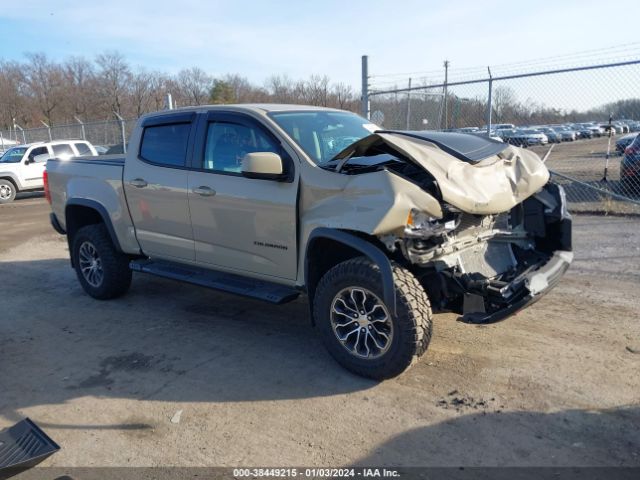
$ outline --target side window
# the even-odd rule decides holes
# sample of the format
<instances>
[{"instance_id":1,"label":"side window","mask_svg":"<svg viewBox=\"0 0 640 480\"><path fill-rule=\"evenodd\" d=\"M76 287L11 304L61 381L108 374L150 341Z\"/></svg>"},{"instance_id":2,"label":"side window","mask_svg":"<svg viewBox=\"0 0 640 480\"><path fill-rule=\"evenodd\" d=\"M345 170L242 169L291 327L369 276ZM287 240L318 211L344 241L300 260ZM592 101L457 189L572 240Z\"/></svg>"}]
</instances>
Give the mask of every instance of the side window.
<instances>
[{"instance_id":1,"label":"side window","mask_svg":"<svg viewBox=\"0 0 640 480\"><path fill-rule=\"evenodd\" d=\"M74 143L74 145L78 151L80 157L81 156L89 156L93 155L93 154L90 148L86 143L78 142L79 143Z\"/></svg>"},{"instance_id":2,"label":"side window","mask_svg":"<svg viewBox=\"0 0 640 480\"><path fill-rule=\"evenodd\" d=\"M240 173L242 160L247 153L256 152L267 152L280 153L280 146L259 128L231 122L210 122L208 128L202 168L212 171Z\"/></svg>"},{"instance_id":3,"label":"side window","mask_svg":"<svg viewBox=\"0 0 640 480\"><path fill-rule=\"evenodd\" d=\"M56 144L58 145L54 145L50 146L52 147L54 157L66 157L66 158L70 157L75 156L75 154L69 144Z\"/></svg>"},{"instance_id":4,"label":"side window","mask_svg":"<svg viewBox=\"0 0 640 480\"><path fill-rule=\"evenodd\" d=\"M144 130L140 150L140 157L150 162L162 165L171 166L185 166L189 135L191 127L191 123L177 123L175 124L166 124L146 127Z\"/></svg>"},{"instance_id":5,"label":"side window","mask_svg":"<svg viewBox=\"0 0 640 480\"><path fill-rule=\"evenodd\" d=\"M44 154L48 154L48 152L47 147L38 147L33 149L32 149L29 155L29 159L32 161L36 161L36 156ZM38 159L38 162L46 162L46 158L45 160Z\"/></svg>"}]
</instances>

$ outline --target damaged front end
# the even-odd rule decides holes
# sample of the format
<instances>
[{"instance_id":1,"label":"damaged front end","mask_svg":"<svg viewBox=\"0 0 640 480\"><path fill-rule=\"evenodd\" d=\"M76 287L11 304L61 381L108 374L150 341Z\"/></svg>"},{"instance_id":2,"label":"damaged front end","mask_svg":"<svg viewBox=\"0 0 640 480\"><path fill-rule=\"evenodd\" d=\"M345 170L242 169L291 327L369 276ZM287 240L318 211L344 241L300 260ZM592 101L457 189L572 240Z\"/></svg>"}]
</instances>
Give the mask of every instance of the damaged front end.
<instances>
[{"instance_id":1,"label":"damaged front end","mask_svg":"<svg viewBox=\"0 0 640 480\"><path fill-rule=\"evenodd\" d=\"M571 217L567 210L564 192L559 185L548 183L540 191L514 207L508 212L491 215L475 215L462 212L449 205L444 219L421 219L410 216L403 238L383 238L389 249L398 248L406 260L414 267L414 271L429 294L433 306L440 310L457 312L463 315L463 320L472 323L486 323L498 321L536 301L559 281L573 259L571 240Z\"/></svg>"},{"instance_id":2,"label":"damaged front end","mask_svg":"<svg viewBox=\"0 0 640 480\"><path fill-rule=\"evenodd\" d=\"M439 204L440 209L422 210L413 208L405 214L404 226L376 235L389 252L389 256L402 263L416 275L427 292L436 311L451 311L462 314L464 322L485 323L498 321L536 301L559 281L573 259L571 240L571 217L567 210L565 194L561 186L549 182L549 174L543 162L532 152L478 137L426 132L379 132L353 145L339 155L340 165L336 170L349 175L357 175L383 169L419 187Z\"/></svg>"}]
</instances>

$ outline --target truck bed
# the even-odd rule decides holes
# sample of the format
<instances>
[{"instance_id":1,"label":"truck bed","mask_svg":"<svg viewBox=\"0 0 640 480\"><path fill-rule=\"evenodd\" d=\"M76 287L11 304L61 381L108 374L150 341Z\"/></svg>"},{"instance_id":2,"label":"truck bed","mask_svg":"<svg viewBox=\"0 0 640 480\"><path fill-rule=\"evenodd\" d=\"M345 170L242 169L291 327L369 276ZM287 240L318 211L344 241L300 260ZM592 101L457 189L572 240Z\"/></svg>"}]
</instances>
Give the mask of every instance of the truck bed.
<instances>
[{"instance_id":1,"label":"truck bed","mask_svg":"<svg viewBox=\"0 0 640 480\"><path fill-rule=\"evenodd\" d=\"M66 209L74 205L78 207L89 206L99 209L102 215L110 219L117 237L120 241L120 246L124 251L132 253L139 251L139 246L135 238L132 221L127 206L123 185L123 175L125 160L125 155L106 155L102 156L78 157L67 160L49 159L46 166L53 213L61 227L66 230Z\"/></svg>"}]
</instances>

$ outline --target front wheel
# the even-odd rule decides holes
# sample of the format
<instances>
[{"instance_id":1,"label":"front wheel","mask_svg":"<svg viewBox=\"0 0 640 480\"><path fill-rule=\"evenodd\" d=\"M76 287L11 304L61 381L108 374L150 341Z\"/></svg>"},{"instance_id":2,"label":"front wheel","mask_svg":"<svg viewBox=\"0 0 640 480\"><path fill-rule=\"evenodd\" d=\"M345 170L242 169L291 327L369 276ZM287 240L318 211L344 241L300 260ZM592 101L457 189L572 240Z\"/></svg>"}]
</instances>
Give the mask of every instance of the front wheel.
<instances>
[{"instance_id":1,"label":"front wheel","mask_svg":"<svg viewBox=\"0 0 640 480\"><path fill-rule=\"evenodd\" d=\"M383 300L382 284L378 267L363 256L337 264L323 276L317 287L314 302L314 318L326 347L335 360L348 370L364 377L380 380L397 376L411 366L427 349L432 334L432 315L429 300L424 290L412 273L396 264L392 264L397 311L394 315L392 305L387 305Z\"/></svg>"},{"instance_id":2,"label":"front wheel","mask_svg":"<svg viewBox=\"0 0 640 480\"><path fill-rule=\"evenodd\" d=\"M77 231L73 238L72 247L73 261L77 276L85 292L94 298L104 300L115 298L122 295L128 291L132 278L132 273L129 267L129 257L115 249L106 227L102 224L84 226Z\"/></svg>"},{"instance_id":3,"label":"front wheel","mask_svg":"<svg viewBox=\"0 0 640 480\"><path fill-rule=\"evenodd\" d=\"M13 202L17 193L16 188L12 182L4 179L0 179L0 204L4 204Z\"/></svg>"}]
</instances>

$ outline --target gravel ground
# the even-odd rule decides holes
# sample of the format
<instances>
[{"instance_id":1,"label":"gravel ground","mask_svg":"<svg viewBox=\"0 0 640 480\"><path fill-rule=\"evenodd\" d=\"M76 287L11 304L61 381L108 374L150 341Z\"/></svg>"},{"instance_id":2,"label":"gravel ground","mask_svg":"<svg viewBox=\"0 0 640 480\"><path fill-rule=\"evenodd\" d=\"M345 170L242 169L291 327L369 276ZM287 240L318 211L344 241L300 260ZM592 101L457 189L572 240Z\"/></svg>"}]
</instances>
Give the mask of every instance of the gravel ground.
<instances>
[{"instance_id":1,"label":"gravel ground","mask_svg":"<svg viewBox=\"0 0 640 480\"><path fill-rule=\"evenodd\" d=\"M84 295L69 266L66 242L48 226L48 207L42 198L28 198L0 208L0 366L0 429L29 415L63 447L44 464L52 466L337 466L353 464L396 465L553 466L640 465L640 328L637 296L640 279L640 222L638 218L587 216L575 217L575 263L559 286L534 306L501 323L485 326L461 324L452 314L436 315L432 345L420 362L398 379L377 383L353 376L336 365L325 351L309 321L305 299L278 307L138 274L128 295L116 301L99 302Z\"/></svg>"}]
</instances>

